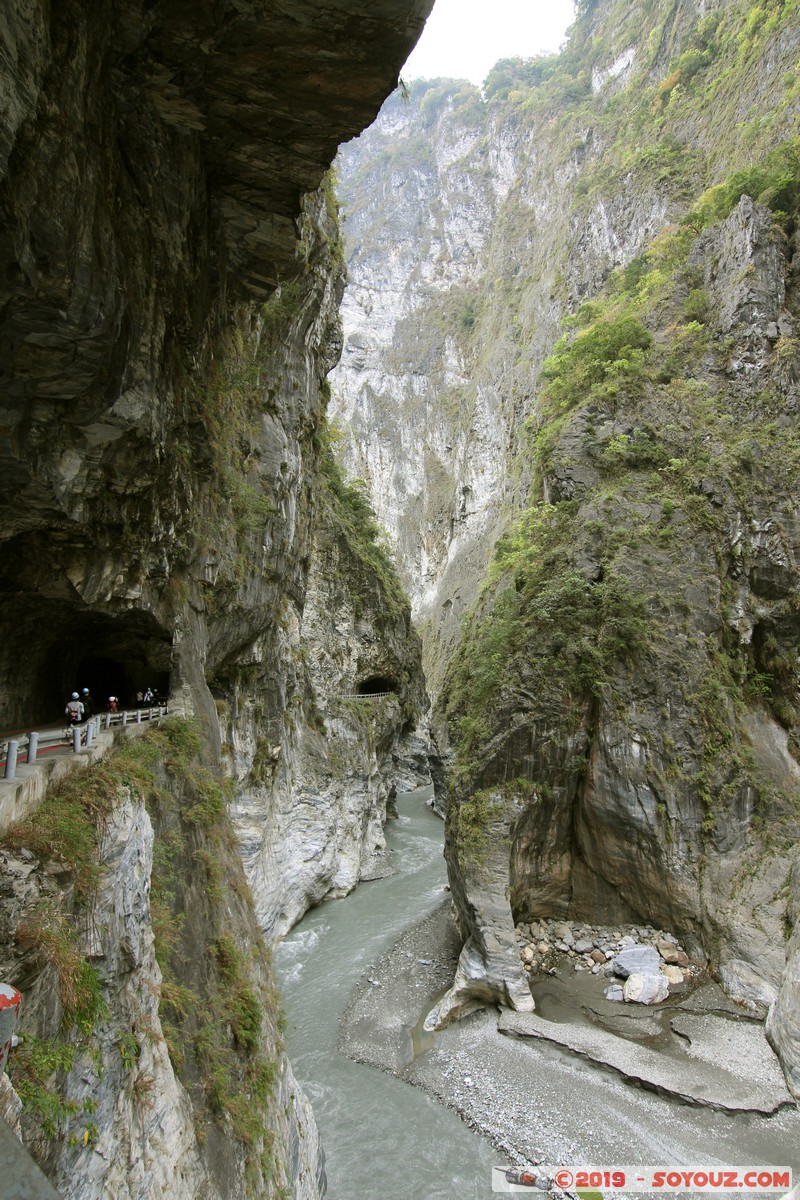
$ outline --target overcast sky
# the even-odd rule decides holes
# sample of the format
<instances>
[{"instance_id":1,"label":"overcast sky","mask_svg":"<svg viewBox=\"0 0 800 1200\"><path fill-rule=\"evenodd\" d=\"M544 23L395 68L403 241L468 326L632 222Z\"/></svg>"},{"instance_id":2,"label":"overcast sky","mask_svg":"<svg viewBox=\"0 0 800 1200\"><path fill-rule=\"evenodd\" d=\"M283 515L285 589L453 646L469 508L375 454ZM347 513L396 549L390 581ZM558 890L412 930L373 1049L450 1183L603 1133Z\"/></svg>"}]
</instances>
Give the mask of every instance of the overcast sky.
<instances>
[{"instance_id":1,"label":"overcast sky","mask_svg":"<svg viewBox=\"0 0 800 1200\"><path fill-rule=\"evenodd\" d=\"M433 78L440 76L469 79L476 84L481 84L491 68L501 57L532 57L543 51L557 51L564 40L565 30L574 18L574 0L435 0L435 4L419 42L400 74L406 82L419 78Z\"/></svg>"}]
</instances>

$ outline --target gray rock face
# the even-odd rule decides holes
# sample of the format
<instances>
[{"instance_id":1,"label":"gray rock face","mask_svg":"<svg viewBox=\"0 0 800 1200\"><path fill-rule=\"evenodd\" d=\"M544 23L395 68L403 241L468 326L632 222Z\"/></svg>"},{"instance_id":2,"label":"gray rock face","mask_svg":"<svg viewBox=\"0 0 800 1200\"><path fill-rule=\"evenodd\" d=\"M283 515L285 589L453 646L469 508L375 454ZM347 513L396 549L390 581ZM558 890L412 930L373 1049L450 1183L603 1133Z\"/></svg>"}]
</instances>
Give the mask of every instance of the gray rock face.
<instances>
[{"instance_id":1,"label":"gray rock face","mask_svg":"<svg viewBox=\"0 0 800 1200\"><path fill-rule=\"evenodd\" d=\"M770 1009L766 1025L767 1035L783 1066L788 1085L795 1098L800 1100L800 864L795 863L790 881L790 897L789 918L793 923L793 931L787 947L787 963L777 998Z\"/></svg>"},{"instance_id":2,"label":"gray rock face","mask_svg":"<svg viewBox=\"0 0 800 1200\"><path fill-rule=\"evenodd\" d=\"M309 907L326 896L343 897L362 879L386 869L384 825L396 791L396 761L403 757L406 746L425 742L408 731L424 705L419 641L411 628L408 607L393 605L375 578L336 532L330 512L320 520L313 546L305 605L300 623L281 644L280 655L288 681L303 698L302 707L287 705L279 694L268 724L273 739L265 737L263 721L249 705L236 716L229 708L222 715L225 738L233 748L232 770L240 782L233 817L261 928L270 939L286 932ZM397 690L375 697L357 695L359 686L376 677Z\"/></svg>"},{"instance_id":3,"label":"gray rock face","mask_svg":"<svg viewBox=\"0 0 800 1200\"><path fill-rule=\"evenodd\" d=\"M111 1195L128 1200L168 1193L184 1200L200 1195L232 1194L217 1181L222 1167L233 1180L244 1180L244 1162L241 1150L230 1147L224 1152L198 1134L197 1100L179 1080L167 1041L176 1035L162 1024L162 975L155 955L150 882L154 840L152 823L139 796L123 794L106 823L101 864L103 876L84 935L84 949L100 971L107 1010L62 1081L63 1093L78 1114L64 1139L30 1143L64 1200L96 1200ZM313 1115L287 1063L283 1062L274 1088L274 1135L279 1167L304 1200L316 1200L324 1173L322 1151ZM52 976L46 973L25 988L25 1029L47 1039L59 1021ZM36 889L48 889L51 904L54 890L37 871L15 886L13 896L1 906L3 925L21 926L42 900ZM218 847L219 869L234 878L241 869L235 858L226 864ZM227 908L228 930L238 928L241 914ZM88 1122L91 1113L88 1145L81 1142L81 1125ZM31 1140L30 1114L23 1115L23 1134ZM275 1039L275 1029L262 1029L263 1040ZM205 968L197 963L192 971L197 979ZM3 973L19 968L6 962ZM260 982L266 989L270 981L265 975Z\"/></svg>"},{"instance_id":4,"label":"gray rock face","mask_svg":"<svg viewBox=\"0 0 800 1200\"><path fill-rule=\"evenodd\" d=\"M634 46L609 6L597 5L574 28L559 82L570 87L586 66L580 54L602 44L608 58L592 64L595 97L573 102L530 79L484 106L457 83L419 88L409 114L391 106L342 160L351 234L350 288L345 303L345 352L336 381L338 410L350 421L350 460L371 484L400 552L425 628L425 662L438 704L433 724L441 751L459 748L461 772L448 800L448 862L475 994L482 935L543 916L597 922L653 923L676 931L693 962L706 961L736 994L762 1012L777 996L778 1034L794 1061L788 1025L796 983L787 971L785 882L797 854L797 625L791 609L800 577L800 523L796 509L797 357L793 248L770 211L747 194L710 222L688 220L680 269L660 257L693 198L743 165L737 124L747 104L771 111L781 69L797 59L798 25L787 20L763 42L763 71L737 67L734 29L691 97L675 94L659 118L659 133L699 158L664 174L631 166L628 143L611 144L631 113L649 88L658 106L682 51L699 32L687 8L667 44L655 24ZM603 282L615 266L614 297L636 293L637 272L663 267L658 306L637 295L654 347L643 374L594 393L586 377L549 394L566 346L619 311L601 298ZM620 615L574 630L575 604L558 611L554 568L537 575L537 555L561 563L576 597L600 596L614 579L627 596L643 601L652 634L641 654L623 633L610 671L586 650ZM460 815L517 778L530 783L530 802L491 830L508 845L509 871L493 853L486 876L475 871ZM500 532L507 533L471 623L460 625ZM712 101L713 88L737 72L737 103L723 110ZM756 157L794 131L783 109ZM466 635L459 699L445 670ZM566 312L577 319L543 374ZM473 225L458 203L464 193L475 197ZM434 179L442 191L438 209L429 202ZM417 111L426 151L414 140ZM485 981L503 976L487 963ZM595 301L603 320L592 326Z\"/></svg>"}]
</instances>

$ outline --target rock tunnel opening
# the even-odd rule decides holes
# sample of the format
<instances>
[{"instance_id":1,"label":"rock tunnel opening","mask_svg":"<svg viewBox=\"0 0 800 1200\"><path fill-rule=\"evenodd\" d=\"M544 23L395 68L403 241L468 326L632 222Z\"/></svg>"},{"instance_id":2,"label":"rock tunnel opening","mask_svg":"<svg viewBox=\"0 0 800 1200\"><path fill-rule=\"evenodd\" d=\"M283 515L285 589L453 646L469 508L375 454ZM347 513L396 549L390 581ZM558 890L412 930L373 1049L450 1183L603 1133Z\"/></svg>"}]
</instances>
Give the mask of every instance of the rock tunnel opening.
<instances>
[{"instance_id":1,"label":"rock tunnel opening","mask_svg":"<svg viewBox=\"0 0 800 1200\"><path fill-rule=\"evenodd\" d=\"M150 613L134 610L117 616L66 606L60 607L31 597L25 620L18 613L18 621L5 629L5 653L0 652L0 729L24 728L61 719L69 694L89 687L96 711L105 712L109 695L117 695L122 705L136 706L136 693L149 687L164 696L168 695L172 654L172 637Z\"/></svg>"},{"instance_id":2,"label":"rock tunnel opening","mask_svg":"<svg viewBox=\"0 0 800 1200\"><path fill-rule=\"evenodd\" d=\"M50 645L43 659L39 680L38 694L47 712L62 713L67 696L74 690L90 689L96 710L105 711L109 694L117 695L122 706L135 707L138 692L144 692L148 687L163 695L168 694L171 659L171 639L149 613L132 612L115 619L103 614L89 613L77 615L58 641Z\"/></svg>"},{"instance_id":3,"label":"rock tunnel opening","mask_svg":"<svg viewBox=\"0 0 800 1200\"><path fill-rule=\"evenodd\" d=\"M378 695L398 691L398 685L397 681L387 676L380 676L376 675L365 678L357 684L357 694L363 696Z\"/></svg>"}]
</instances>

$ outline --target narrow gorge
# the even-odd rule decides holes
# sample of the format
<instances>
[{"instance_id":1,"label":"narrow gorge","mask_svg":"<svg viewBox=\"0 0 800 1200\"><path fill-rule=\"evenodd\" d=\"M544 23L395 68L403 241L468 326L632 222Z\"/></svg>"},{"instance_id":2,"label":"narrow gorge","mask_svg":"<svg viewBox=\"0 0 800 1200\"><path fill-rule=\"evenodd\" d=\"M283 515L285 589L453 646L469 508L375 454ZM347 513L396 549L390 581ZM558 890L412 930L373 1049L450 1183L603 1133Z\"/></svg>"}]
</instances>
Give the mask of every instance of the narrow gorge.
<instances>
[{"instance_id":1,"label":"narrow gorge","mask_svg":"<svg viewBox=\"0 0 800 1200\"><path fill-rule=\"evenodd\" d=\"M344 302L345 352L332 378L349 468L368 482L378 514L392 534L420 630L438 748L449 762L446 855L464 949L453 986L434 1016L438 1025L489 1001L528 1010L532 1000L518 946L520 930L547 917L594 925L648 925L673 932L737 1003L764 1018L794 1095L800 1088L798 1013L797 510L798 15L793 4L583 4L560 56L499 62L480 90L460 80L421 81L387 103L374 127L343 150L339 166L350 279Z\"/></svg>"},{"instance_id":2,"label":"narrow gorge","mask_svg":"<svg viewBox=\"0 0 800 1200\"><path fill-rule=\"evenodd\" d=\"M396 871L385 829L399 795L432 783L444 828L449 893L361 979L341 1027L344 1052L409 1080L462 1114L510 1164L617 1149L640 1117L629 1081L676 1098L674 1153L769 1154L799 1171L800 1117L800 413L800 0L581 0L560 54L499 61L480 88L460 79L397 81L434 0L209 3L13 0L0 16L0 326L0 729L9 737L61 721L66 696L84 684L131 707L148 686L169 697L169 716L99 736L97 749L44 756L0 784L0 981L22 992L19 1037L0 1082L0 1112L64 1200L318 1200L325 1192L324 1154L311 1107L291 1069L271 952L309 910ZM710 1054L699 1027L722 1015L758 1063L723 1098L705 1066L666 1085L646 1046L664 1043L663 1012L675 1039ZM630 1059L617 1059L577 1026L533 1069L529 1049L555 1011L617 1031L634 1008L650 1023ZM641 941L664 988L645 1009L615 966ZM575 1140L594 1087L605 1141ZM654 1109L640 1146L655 1155L666 1109ZM693 1144L693 1103L720 1119ZM502 1081L482 1054L488 1039L502 1045ZM590 989L618 990L599 1017ZM576 1070L587 1057L617 1081Z\"/></svg>"}]
</instances>

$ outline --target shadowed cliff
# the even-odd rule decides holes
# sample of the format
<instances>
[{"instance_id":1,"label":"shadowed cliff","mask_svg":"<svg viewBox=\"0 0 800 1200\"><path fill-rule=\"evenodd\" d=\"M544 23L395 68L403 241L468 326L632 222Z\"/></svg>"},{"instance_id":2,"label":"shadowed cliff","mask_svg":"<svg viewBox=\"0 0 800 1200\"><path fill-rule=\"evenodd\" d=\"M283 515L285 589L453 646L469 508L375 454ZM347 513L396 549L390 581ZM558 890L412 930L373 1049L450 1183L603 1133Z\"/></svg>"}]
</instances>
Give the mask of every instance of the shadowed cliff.
<instances>
[{"instance_id":1,"label":"shadowed cliff","mask_svg":"<svg viewBox=\"0 0 800 1200\"><path fill-rule=\"evenodd\" d=\"M4 51L0 73L0 373L0 726L7 728L60 718L68 691L89 683L99 703L112 691L128 701L148 685L169 693L174 723L73 778L3 841L0 970L25 993L22 1047L10 1065L23 1104L22 1134L65 1197L238 1196L319 1196L324 1170L313 1120L283 1055L280 1012L262 936L334 887L341 894L374 868L395 762L423 703L418 647L394 579L341 578L323 546L337 510L324 481L326 378L340 351L337 306L344 278L335 200L324 177L339 143L364 128L389 93L431 7L429 0L355 4L180 3L47 4L21 0L0 16ZM368 620L365 644L354 634L353 660L316 681L302 631L311 569ZM289 898L281 883L294 869L284 822L298 793L312 797L323 829L336 824L345 775L360 801L358 845L343 835ZM360 678L392 669L398 685L392 712L339 724L341 779L305 747L325 734L322 698L356 689ZM330 610L317 615L313 646L336 638ZM351 539L377 554L367 512Z\"/></svg>"}]
</instances>

